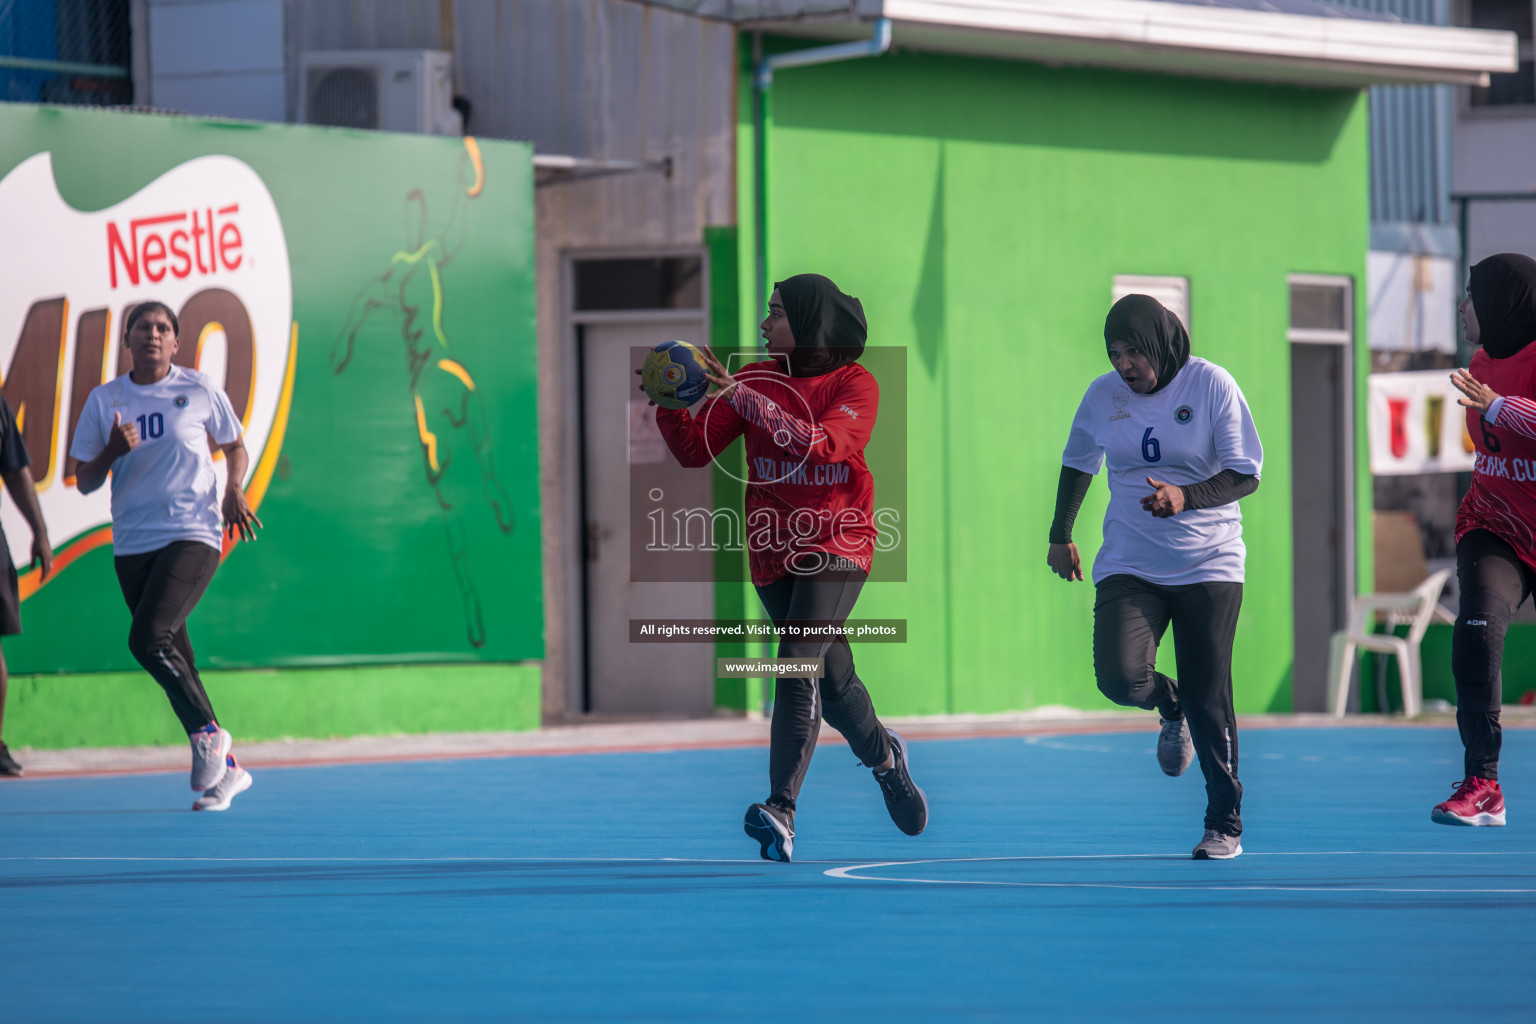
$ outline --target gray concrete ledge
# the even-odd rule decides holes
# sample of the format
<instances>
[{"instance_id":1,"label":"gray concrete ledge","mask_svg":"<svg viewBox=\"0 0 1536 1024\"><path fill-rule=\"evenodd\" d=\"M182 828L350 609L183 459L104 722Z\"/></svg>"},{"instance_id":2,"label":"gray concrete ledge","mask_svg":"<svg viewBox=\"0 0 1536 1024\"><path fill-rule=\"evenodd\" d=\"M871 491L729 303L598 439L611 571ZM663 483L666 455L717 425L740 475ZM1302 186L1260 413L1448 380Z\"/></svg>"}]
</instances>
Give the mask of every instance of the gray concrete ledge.
<instances>
[{"instance_id":1,"label":"gray concrete ledge","mask_svg":"<svg viewBox=\"0 0 1536 1024\"><path fill-rule=\"evenodd\" d=\"M241 742L237 733L235 752L245 765L262 768L615 752L634 752L767 746L770 724L763 718L724 716L706 719L594 721L550 725L536 731L451 733ZM1081 711L1060 707L1048 707L1026 712L885 719L911 739L930 740L1148 730L1156 729L1156 718L1151 712ZM12 752L28 773L23 780L82 776L181 772L189 768L188 749L180 746L46 750L16 749ZM1239 716L1241 728L1333 727L1455 728L1454 714L1426 714L1411 722L1398 717L1367 715L1340 719L1318 714L1286 714ZM1512 728L1536 726L1536 708L1505 707L1503 724ZM824 725L821 742L838 742L837 733Z\"/></svg>"}]
</instances>

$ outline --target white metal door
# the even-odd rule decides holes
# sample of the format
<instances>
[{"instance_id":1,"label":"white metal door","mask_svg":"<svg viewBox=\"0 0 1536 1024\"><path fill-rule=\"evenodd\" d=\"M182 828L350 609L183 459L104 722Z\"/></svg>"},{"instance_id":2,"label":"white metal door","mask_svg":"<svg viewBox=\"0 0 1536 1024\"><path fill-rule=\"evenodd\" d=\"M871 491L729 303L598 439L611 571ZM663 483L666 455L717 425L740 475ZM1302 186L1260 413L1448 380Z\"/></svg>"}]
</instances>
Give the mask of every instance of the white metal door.
<instances>
[{"instance_id":1,"label":"white metal door","mask_svg":"<svg viewBox=\"0 0 1536 1024\"><path fill-rule=\"evenodd\" d=\"M1293 711L1325 711L1330 636L1344 627L1354 587L1353 358L1353 282L1348 277L1289 275L1292 406L1293 619L1294 623Z\"/></svg>"},{"instance_id":2,"label":"white metal door","mask_svg":"<svg viewBox=\"0 0 1536 1024\"><path fill-rule=\"evenodd\" d=\"M709 468L683 469L654 432L654 411L639 391L636 374L648 349L669 338L702 344L702 325L698 319L648 320L620 323L588 323L581 328L582 357L586 614L586 653L589 711L610 714L710 714L714 703L714 646L707 643L630 643L630 619L713 619L713 555L708 550L648 552L644 548L650 491L663 489L668 506L712 507L712 476ZM639 566L647 559L666 558L665 576L690 582L633 582L632 555Z\"/></svg>"}]
</instances>

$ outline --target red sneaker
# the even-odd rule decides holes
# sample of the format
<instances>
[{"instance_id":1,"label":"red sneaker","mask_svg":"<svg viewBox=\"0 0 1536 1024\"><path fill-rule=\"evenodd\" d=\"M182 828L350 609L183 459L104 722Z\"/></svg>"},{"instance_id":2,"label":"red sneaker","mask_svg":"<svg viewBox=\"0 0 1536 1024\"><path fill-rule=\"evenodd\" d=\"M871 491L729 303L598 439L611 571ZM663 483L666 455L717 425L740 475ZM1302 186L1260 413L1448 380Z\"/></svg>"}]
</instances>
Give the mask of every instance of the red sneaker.
<instances>
[{"instance_id":1,"label":"red sneaker","mask_svg":"<svg viewBox=\"0 0 1536 1024\"><path fill-rule=\"evenodd\" d=\"M1504 799L1498 782L1474 776L1469 776L1455 785L1456 791L1452 798L1434 807L1431 816L1433 822L1448 825L1481 826L1504 826L1506 822Z\"/></svg>"}]
</instances>

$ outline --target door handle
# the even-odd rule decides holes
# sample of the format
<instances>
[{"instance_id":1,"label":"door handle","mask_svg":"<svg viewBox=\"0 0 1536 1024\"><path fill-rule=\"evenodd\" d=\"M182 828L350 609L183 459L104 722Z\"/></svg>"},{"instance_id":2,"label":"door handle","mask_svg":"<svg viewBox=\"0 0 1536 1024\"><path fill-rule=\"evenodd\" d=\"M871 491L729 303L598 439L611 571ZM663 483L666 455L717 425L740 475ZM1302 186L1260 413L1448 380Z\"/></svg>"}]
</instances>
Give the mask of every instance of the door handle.
<instances>
[{"instance_id":1,"label":"door handle","mask_svg":"<svg viewBox=\"0 0 1536 1024\"><path fill-rule=\"evenodd\" d=\"M598 560L599 554L600 542L611 535L611 531L603 528L595 521L588 521L586 525L585 538L585 555L588 563L594 563Z\"/></svg>"}]
</instances>

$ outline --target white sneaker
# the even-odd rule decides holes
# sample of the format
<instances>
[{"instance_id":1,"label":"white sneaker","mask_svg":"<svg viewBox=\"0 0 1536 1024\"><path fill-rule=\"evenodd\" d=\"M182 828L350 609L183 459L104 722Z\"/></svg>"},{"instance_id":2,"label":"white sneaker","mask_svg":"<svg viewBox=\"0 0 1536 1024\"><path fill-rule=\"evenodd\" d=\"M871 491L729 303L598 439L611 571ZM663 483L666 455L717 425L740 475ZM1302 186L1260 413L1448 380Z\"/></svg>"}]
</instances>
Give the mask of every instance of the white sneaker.
<instances>
[{"instance_id":1,"label":"white sneaker","mask_svg":"<svg viewBox=\"0 0 1536 1024\"><path fill-rule=\"evenodd\" d=\"M1182 717L1174 722L1160 718L1160 732L1157 743L1156 756L1160 767L1165 774L1175 777L1182 775L1194 760L1194 748L1186 719Z\"/></svg>"},{"instance_id":2,"label":"white sneaker","mask_svg":"<svg viewBox=\"0 0 1536 1024\"><path fill-rule=\"evenodd\" d=\"M213 732L202 730L189 735L192 748L191 789L198 791L205 791L217 785L224 776L227 768L226 759L232 748L232 737L229 732L215 725Z\"/></svg>"},{"instance_id":3,"label":"white sneaker","mask_svg":"<svg viewBox=\"0 0 1536 1024\"><path fill-rule=\"evenodd\" d=\"M234 797L252 786L252 775L238 764L229 765L222 781L208 790L193 803L193 811L220 811L228 809Z\"/></svg>"}]
</instances>

